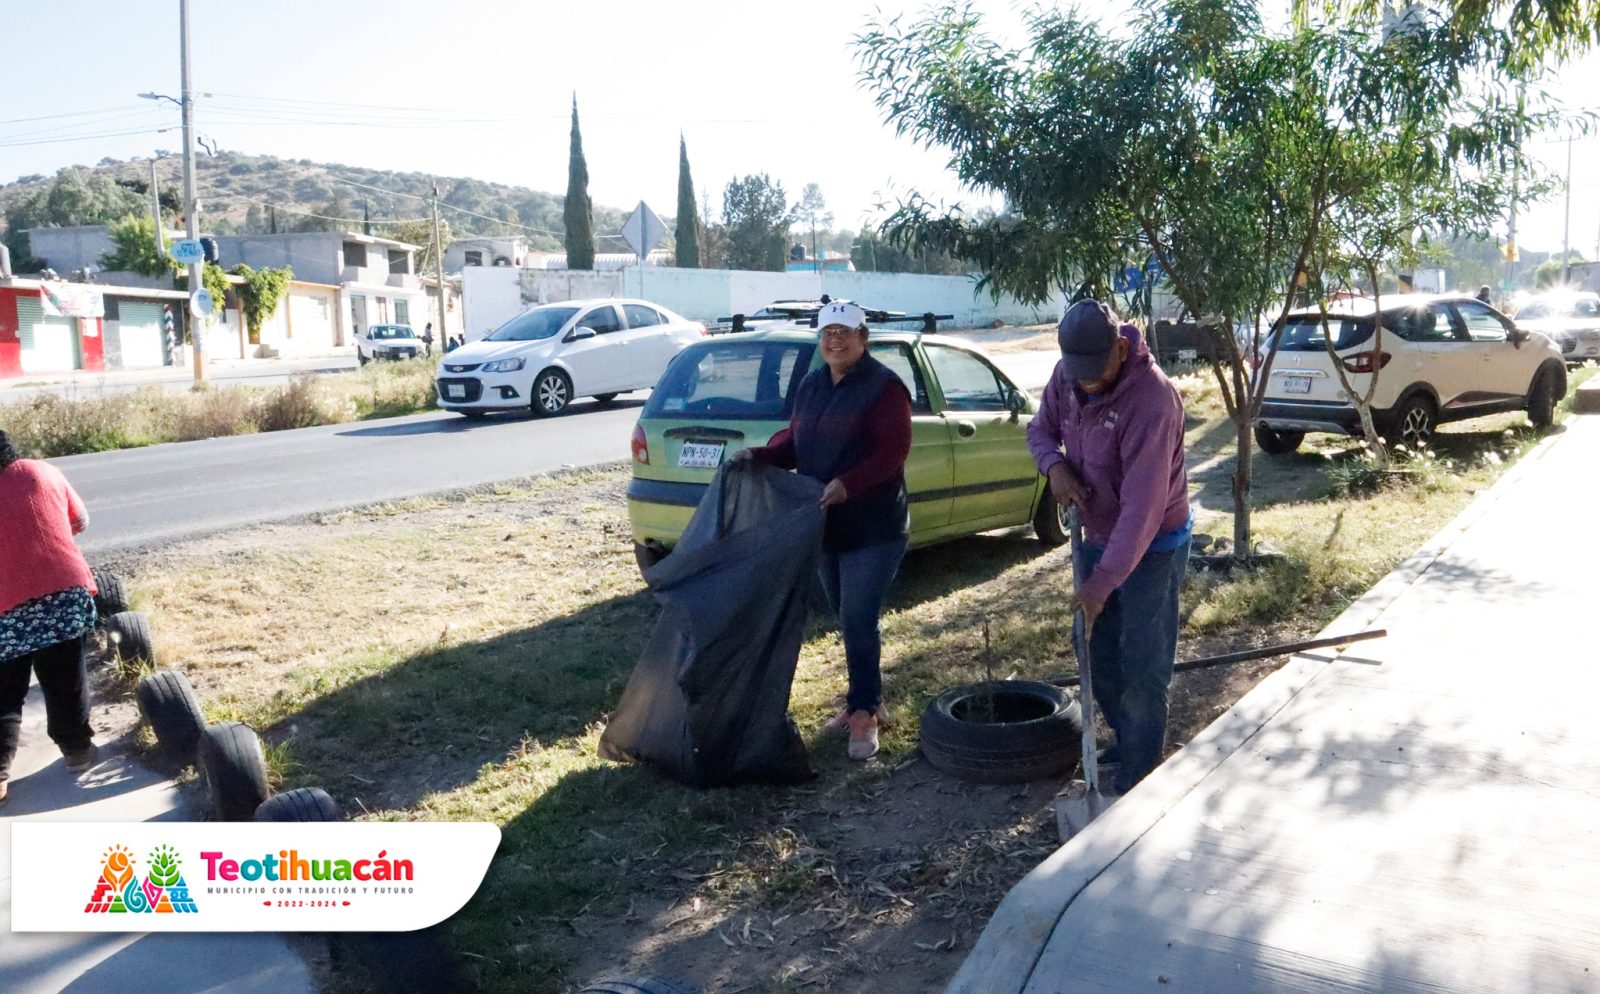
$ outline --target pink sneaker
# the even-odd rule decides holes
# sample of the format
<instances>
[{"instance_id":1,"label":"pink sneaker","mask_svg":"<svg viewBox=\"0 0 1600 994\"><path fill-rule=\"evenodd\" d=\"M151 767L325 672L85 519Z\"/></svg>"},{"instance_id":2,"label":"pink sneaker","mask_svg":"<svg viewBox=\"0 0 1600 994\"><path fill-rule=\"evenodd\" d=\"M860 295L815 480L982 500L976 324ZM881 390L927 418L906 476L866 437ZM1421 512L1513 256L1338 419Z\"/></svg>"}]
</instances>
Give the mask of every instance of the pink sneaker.
<instances>
[{"instance_id":1,"label":"pink sneaker","mask_svg":"<svg viewBox=\"0 0 1600 994\"><path fill-rule=\"evenodd\" d=\"M844 707L840 707L835 716L825 723L822 730L829 733L836 733L843 734L848 732L850 726L848 709Z\"/></svg>"},{"instance_id":2,"label":"pink sneaker","mask_svg":"<svg viewBox=\"0 0 1600 994\"><path fill-rule=\"evenodd\" d=\"M851 760L864 761L876 755L879 749L878 730L878 721L876 716L863 710L859 710L850 714L848 718L849 734L848 755Z\"/></svg>"}]
</instances>

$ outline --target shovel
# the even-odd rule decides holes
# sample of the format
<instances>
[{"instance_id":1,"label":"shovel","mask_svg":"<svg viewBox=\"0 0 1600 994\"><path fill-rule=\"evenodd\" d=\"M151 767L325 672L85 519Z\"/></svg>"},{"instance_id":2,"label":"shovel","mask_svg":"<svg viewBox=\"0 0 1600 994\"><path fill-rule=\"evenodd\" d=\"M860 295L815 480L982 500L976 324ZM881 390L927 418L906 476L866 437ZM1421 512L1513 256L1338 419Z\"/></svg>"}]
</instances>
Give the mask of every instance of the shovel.
<instances>
[{"instance_id":1,"label":"shovel","mask_svg":"<svg viewBox=\"0 0 1600 994\"><path fill-rule=\"evenodd\" d=\"M1095 742L1094 704L1090 645L1092 633L1091 624L1080 609L1075 616L1074 634L1079 676L1079 695L1082 729L1082 767L1084 783L1083 797L1064 797L1057 800L1055 809L1059 835L1064 840L1080 832L1116 799L1101 794ZM1075 593L1080 592L1084 579L1081 524L1077 507L1070 507L1069 512L1069 531Z\"/></svg>"}]
</instances>

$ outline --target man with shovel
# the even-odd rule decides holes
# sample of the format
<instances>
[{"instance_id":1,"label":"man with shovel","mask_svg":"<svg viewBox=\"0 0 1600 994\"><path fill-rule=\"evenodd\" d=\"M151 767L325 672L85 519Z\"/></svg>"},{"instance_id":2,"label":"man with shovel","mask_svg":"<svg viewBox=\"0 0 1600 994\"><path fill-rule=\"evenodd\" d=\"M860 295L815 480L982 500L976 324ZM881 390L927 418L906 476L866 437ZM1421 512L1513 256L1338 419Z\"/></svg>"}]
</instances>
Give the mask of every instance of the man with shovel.
<instances>
[{"instance_id":1,"label":"man with shovel","mask_svg":"<svg viewBox=\"0 0 1600 994\"><path fill-rule=\"evenodd\" d=\"M1184 413L1180 394L1155 363L1136 327L1118 323L1110 307L1089 298L1071 305L1057 328L1061 358L1043 395L1042 407L1028 427L1029 448L1056 501L1078 509L1086 534L1073 610L1087 627L1074 641L1088 637L1095 698L1117 739L1102 755L1101 763L1118 766L1111 792L1124 793L1158 765L1164 751L1169 690L1177 643L1180 593L1186 573L1192 523L1184 461Z\"/></svg>"}]
</instances>

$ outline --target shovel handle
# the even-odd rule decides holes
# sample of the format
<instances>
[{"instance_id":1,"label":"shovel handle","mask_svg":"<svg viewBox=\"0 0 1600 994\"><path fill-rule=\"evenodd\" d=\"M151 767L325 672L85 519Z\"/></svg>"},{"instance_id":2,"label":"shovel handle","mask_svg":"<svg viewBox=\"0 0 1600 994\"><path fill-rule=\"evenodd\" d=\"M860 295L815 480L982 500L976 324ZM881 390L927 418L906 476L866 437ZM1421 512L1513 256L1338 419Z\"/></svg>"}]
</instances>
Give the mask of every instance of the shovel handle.
<instances>
[{"instance_id":1,"label":"shovel handle","mask_svg":"<svg viewBox=\"0 0 1600 994\"><path fill-rule=\"evenodd\" d=\"M1099 794L1099 780L1095 746L1094 717L1094 706L1090 649L1091 626L1081 606L1074 614L1075 650L1078 660L1080 687L1080 703L1082 764L1086 795ZM1082 532L1077 506L1068 508L1068 519L1075 594L1081 590L1083 581Z\"/></svg>"}]
</instances>

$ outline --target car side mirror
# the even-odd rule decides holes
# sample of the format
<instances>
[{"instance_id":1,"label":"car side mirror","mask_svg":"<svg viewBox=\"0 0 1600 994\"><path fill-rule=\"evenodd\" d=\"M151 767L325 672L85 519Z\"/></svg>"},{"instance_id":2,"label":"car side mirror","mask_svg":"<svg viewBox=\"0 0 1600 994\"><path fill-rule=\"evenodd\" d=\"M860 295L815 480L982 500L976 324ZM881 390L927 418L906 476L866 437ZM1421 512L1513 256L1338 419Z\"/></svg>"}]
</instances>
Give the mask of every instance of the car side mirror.
<instances>
[{"instance_id":1,"label":"car side mirror","mask_svg":"<svg viewBox=\"0 0 1600 994\"><path fill-rule=\"evenodd\" d=\"M1007 391L1006 400L1007 407L1010 412L1010 420L1013 424L1018 421L1020 414L1027 409L1027 399L1019 390L1012 388Z\"/></svg>"},{"instance_id":2,"label":"car side mirror","mask_svg":"<svg viewBox=\"0 0 1600 994\"><path fill-rule=\"evenodd\" d=\"M565 337L564 341L571 342L595 337L595 331L589 327L580 327L574 329Z\"/></svg>"}]
</instances>

